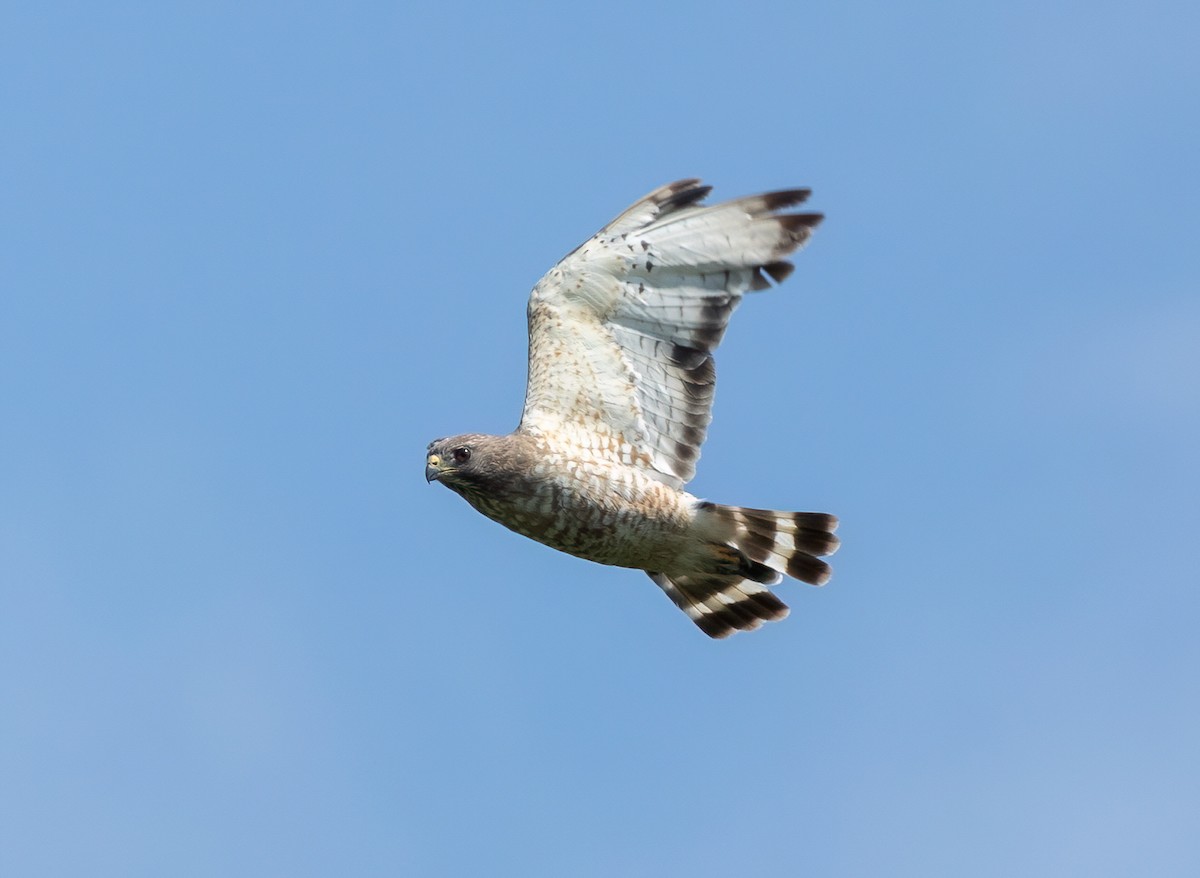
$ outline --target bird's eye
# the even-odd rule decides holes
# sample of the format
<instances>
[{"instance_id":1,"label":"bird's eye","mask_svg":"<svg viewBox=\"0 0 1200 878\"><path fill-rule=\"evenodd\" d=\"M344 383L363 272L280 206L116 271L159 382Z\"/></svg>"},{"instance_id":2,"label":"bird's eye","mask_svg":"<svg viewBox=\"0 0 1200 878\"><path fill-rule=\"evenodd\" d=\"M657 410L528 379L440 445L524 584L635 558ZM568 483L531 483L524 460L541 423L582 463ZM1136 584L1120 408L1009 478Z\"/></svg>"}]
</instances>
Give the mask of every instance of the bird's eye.
<instances>
[{"instance_id":1,"label":"bird's eye","mask_svg":"<svg viewBox=\"0 0 1200 878\"><path fill-rule=\"evenodd\" d=\"M463 464L470 460L471 455L471 451L469 447L463 446L454 449L452 453L454 462L457 464Z\"/></svg>"}]
</instances>

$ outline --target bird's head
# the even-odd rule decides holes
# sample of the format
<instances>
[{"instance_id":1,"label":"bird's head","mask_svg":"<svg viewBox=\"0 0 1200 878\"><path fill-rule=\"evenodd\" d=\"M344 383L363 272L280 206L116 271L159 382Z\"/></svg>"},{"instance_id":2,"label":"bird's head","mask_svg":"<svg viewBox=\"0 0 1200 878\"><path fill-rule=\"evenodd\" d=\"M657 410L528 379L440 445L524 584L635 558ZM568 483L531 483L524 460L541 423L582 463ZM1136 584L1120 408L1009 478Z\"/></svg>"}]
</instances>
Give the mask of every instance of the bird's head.
<instances>
[{"instance_id":1,"label":"bird's head","mask_svg":"<svg viewBox=\"0 0 1200 878\"><path fill-rule=\"evenodd\" d=\"M487 490L490 484L498 474L498 469L503 465L505 437L476 434L464 434L435 440L429 444L427 450L425 474L428 482L438 481L459 493L469 493Z\"/></svg>"}]
</instances>

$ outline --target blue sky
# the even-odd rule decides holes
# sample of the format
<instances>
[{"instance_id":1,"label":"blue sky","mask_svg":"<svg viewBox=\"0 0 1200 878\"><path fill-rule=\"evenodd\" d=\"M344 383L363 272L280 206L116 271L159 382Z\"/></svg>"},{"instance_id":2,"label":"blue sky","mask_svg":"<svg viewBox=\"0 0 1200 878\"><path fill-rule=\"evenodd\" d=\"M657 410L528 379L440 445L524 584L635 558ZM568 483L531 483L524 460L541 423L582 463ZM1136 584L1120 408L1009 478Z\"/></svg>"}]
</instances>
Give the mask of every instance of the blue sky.
<instances>
[{"instance_id":1,"label":"blue sky","mask_svg":"<svg viewBox=\"0 0 1200 878\"><path fill-rule=\"evenodd\" d=\"M1200 185L1200 14L1188 3L745 3L699 9L683 4L416 10L389 4L40 4L0 12L0 407L0 873L43 876L572 875L1194 876L1200 868L1200 593L1194 555L1200 518L1200 258L1195 239ZM719 502L839 513L844 544L828 587L782 586L793 616L758 633L710 643L641 574L587 564L512 535L422 477L425 443L449 432L511 430L523 400L526 292L553 262L649 188L696 174L723 197L804 184L827 219L784 287L744 303L720 353L716 417L693 490Z\"/></svg>"}]
</instances>

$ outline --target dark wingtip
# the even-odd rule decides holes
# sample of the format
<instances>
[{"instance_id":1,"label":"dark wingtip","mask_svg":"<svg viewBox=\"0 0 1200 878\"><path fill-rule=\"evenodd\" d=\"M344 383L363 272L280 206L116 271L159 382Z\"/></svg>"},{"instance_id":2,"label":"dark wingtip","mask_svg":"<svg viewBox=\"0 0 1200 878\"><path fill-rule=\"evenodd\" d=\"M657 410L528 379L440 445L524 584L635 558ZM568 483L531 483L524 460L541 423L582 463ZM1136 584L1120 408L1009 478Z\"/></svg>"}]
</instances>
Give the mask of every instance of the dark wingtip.
<instances>
[{"instance_id":1,"label":"dark wingtip","mask_svg":"<svg viewBox=\"0 0 1200 878\"><path fill-rule=\"evenodd\" d=\"M775 255L782 256L790 253L804 245L811 236L816 227L820 225L824 218L823 214L809 213L787 214L777 215L772 218L779 223L784 233L781 237Z\"/></svg>"},{"instance_id":2,"label":"dark wingtip","mask_svg":"<svg viewBox=\"0 0 1200 878\"><path fill-rule=\"evenodd\" d=\"M712 190L712 186L702 184L699 178L688 178L668 185L664 189L663 197L659 199L658 203L664 212L676 210L697 203L705 198Z\"/></svg>"},{"instance_id":3,"label":"dark wingtip","mask_svg":"<svg viewBox=\"0 0 1200 878\"><path fill-rule=\"evenodd\" d=\"M796 188L765 193L762 197L765 205L769 211L776 211L805 202L811 196L811 188Z\"/></svg>"},{"instance_id":4,"label":"dark wingtip","mask_svg":"<svg viewBox=\"0 0 1200 878\"><path fill-rule=\"evenodd\" d=\"M786 229L793 234L809 232L819 226L824 218L824 214L816 213L801 213L797 214L785 214L774 217Z\"/></svg>"},{"instance_id":5,"label":"dark wingtip","mask_svg":"<svg viewBox=\"0 0 1200 878\"><path fill-rule=\"evenodd\" d=\"M794 272L795 265L785 259L761 265L756 268L749 289L756 292L765 290L770 288L772 284L767 279L768 275L775 284L781 283Z\"/></svg>"},{"instance_id":6,"label":"dark wingtip","mask_svg":"<svg viewBox=\"0 0 1200 878\"><path fill-rule=\"evenodd\" d=\"M794 264L788 261L779 261L763 265L762 269L776 284L781 283L792 274L795 268Z\"/></svg>"}]
</instances>

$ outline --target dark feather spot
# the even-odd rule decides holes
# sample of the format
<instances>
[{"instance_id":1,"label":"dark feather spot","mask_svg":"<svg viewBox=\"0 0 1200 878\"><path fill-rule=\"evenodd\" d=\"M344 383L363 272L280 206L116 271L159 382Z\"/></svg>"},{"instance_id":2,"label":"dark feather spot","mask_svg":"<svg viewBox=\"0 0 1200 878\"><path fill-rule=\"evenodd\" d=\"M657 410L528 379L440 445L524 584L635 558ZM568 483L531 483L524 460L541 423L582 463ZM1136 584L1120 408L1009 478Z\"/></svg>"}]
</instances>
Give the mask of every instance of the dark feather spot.
<instances>
[{"instance_id":1,"label":"dark feather spot","mask_svg":"<svg viewBox=\"0 0 1200 878\"><path fill-rule=\"evenodd\" d=\"M753 611L752 605L748 602L743 600L739 600L734 603L726 605L713 615L726 618L732 627L742 630L755 627L758 617L757 613Z\"/></svg>"},{"instance_id":2,"label":"dark feather spot","mask_svg":"<svg viewBox=\"0 0 1200 878\"><path fill-rule=\"evenodd\" d=\"M708 298L704 301L701 311L701 319L706 322L717 323L727 322L729 316L732 310L734 297L730 295Z\"/></svg>"},{"instance_id":3,"label":"dark feather spot","mask_svg":"<svg viewBox=\"0 0 1200 878\"><path fill-rule=\"evenodd\" d=\"M715 366L711 356L706 356L705 359L689 370L689 378L693 383L700 384L711 385L715 383L716 374L715 370Z\"/></svg>"},{"instance_id":4,"label":"dark feather spot","mask_svg":"<svg viewBox=\"0 0 1200 878\"><path fill-rule=\"evenodd\" d=\"M796 188L798 189L781 190L764 194L762 198L768 211L777 211L806 201L811 194L811 190L807 188Z\"/></svg>"},{"instance_id":5,"label":"dark feather spot","mask_svg":"<svg viewBox=\"0 0 1200 878\"><path fill-rule=\"evenodd\" d=\"M831 569L828 564L804 552L797 552L788 560L787 571L788 575L801 581L816 585L824 584L829 578L831 574Z\"/></svg>"},{"instance_id":6,"label":"dark feather spot","mask_svg":"<svg viewBox=\"0 0 1200 878\"><path fill-rule=\"evenodd\" d=\"M701 327L694 330L691 334L690 339L699 349L711 351L719 345L726 330L725 324Z\"/></svg>"},{"instance_id":7,"label":"dark feather spot","mask_svg":"<svg viewBox=\"0 0 1200 878\"><path fill-rule=\"evenodd\" d=\"M688 398L689 404L702 411L707 412L712 400L713 394L713 388L711 384L693 383L685 381L683 385L684 391Z\"/></svg>"},{"instance_id":8,"label":"dark feather spot","mask_svg":"<svg viewBox=\"0 0 1200 878\"><path fill-rule=\"evenodd\" d=\"M793 250L807 239L824 218L822 214L785 214L776 218L787 234L786 240L782 241L777 254L782 255Z\"/></svg>"},{"instance_id":9,"label":"dark feather spot","mask_svg":"<svg viewBox=\"0 0 1200 878\"><path fill-rule=\"evenodd\" d=\"M791 516L793 522L798 528L828 531L833 531L838 523L837 517L827 513L797 512Z\"/></svg>"},{"instance_id":10,"label":"dark feather spot","mask_svg":"<svg viewBox=\"0 0 1200 878\"><path fill-rule=\"evenodd\" d=\"M771 592L761 592L747 596L747 603L752 604L759 618L768 621L782 618L786 616L788 611L788 606Z\"/></svg>"},{"instance_id":11,"label":"dark feather spot","mask_svg":"<svg viewBox=\"0 0 1200 878\"><path fill-rule=\"evenodd\" d=\"M814 555L830 555L840 546L840 541L836 536L825 531L819 531L808 529L798 529L794 537L797 548Z\"/></svg>"},{"instance_id":12,"label":"dark feather spot","mask_svg":"<svg viewBox=\"0 0 1200 878\"><path fill-rule=\"evenodd\" d=\"M733 633L736 629L725 619L719 615L705 615L693 621L706 634L715 639L721 639Z\"/></svg>"},{"instance_id":13,"label":"dark feather spot","mask_svg":"<svg viewBox=\"0 0 1200 878\"><path fill-rule=\"evenodd\" d=\"M762 266L762 270L767 273L776 284L782 283L788 277L793 273L795 266L791 262L785 261L778 261Z\"/></svg>"},{"instance_id":14,"label":"dark feather spot","mask_svg":"<svg viewBox=\"0 0 1200 878\"><path fill-rule=\"evenodd\" d=\"M743 574L746 578L752 581L764 584L768 584L777 581L779 574L771 568L761 563L750 560Z\"/></svg>"},{"instance_id":15,"label":"dark feather spot","mask_svg":"<svg viewBox=\"0 0 1200 878\"><path fill-rule=\"evenodd\" d=\"M774 541L771 537L756 533L750 533L738 540L738 546L752 559L757 562L764 562L770 555L774 547Z\"/></svg>"},{"instance_id":16,"label":"dark feather spot","mask_svg":"<svg viewBox=\"0 0 1200 878\"><path fill-rule=\"evenodd\" d=\"M774 514L769 514L753 518L748 517L754 531L767 538L774 539L778 531L778 526Z\"/></svg>"},{"instance_id":17,"label":"dark feather spot","mask_svg":"<svg viewBox=\"0 0 1200 878\"><path fill-rule=\"evenodd\" d=\"M700 185L699 179L688 179L672 184L667 193L658 203L662 209L662 214L685 207L703 200L711 191L712 186Z\"/></svg>"},{"instance_id":18,"label":"dark feather spot","mask_svg":"<svg viewBox=\"0 0 1200 878\"><path fill-rule=\"evenodd\" d=\"M667 354L672 363L686 370L690 371L695 369L708 359L708 354L701 350L678 344L672 344Z\"/></svg>"}]
</instances>

